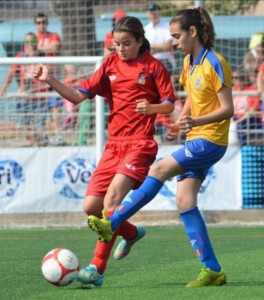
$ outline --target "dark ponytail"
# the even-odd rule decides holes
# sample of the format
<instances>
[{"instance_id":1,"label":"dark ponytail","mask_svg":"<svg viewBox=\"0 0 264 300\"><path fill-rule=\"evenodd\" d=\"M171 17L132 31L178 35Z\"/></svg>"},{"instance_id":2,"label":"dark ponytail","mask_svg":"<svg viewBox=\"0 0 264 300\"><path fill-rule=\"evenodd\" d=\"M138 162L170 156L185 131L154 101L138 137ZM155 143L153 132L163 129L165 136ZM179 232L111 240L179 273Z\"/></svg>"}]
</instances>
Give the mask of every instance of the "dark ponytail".
<instances>
[{"instance_id":1,"label":"dark ponytail","mask_svg":"<svg viewBox=\"0 0 264 300\"><path fill-rule=\"evenodd\" d=\"M204 8L200 7L192 9L185 9L181 10L171 19L170 24L178 22L181 26L181 30L188 31L192 25L193 26L196 27L198 36L200 41L203 46L207 48L211 48L214 47L215 39L215 32L213 24L211 19L208 13Z\"/></svg>"}]
</instances>

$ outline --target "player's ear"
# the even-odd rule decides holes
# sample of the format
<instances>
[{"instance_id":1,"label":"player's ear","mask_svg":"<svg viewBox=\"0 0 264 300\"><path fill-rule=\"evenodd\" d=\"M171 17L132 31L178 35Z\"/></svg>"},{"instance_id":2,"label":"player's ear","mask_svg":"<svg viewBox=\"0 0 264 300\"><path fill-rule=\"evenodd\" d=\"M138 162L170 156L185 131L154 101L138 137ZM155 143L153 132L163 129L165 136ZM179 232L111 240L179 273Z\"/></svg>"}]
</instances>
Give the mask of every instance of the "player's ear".
<instances>
[{"instance_id":1,"label":"player's ear","mask_svg":"<svg viewBox=\"0 0 264 300\"><path fill-rule=\"evenodd\" d=\"M190 26L189 31L189 33L191 37L195 37L197 34L197 30L195 26Z\"/></svg>"}]
</instances>

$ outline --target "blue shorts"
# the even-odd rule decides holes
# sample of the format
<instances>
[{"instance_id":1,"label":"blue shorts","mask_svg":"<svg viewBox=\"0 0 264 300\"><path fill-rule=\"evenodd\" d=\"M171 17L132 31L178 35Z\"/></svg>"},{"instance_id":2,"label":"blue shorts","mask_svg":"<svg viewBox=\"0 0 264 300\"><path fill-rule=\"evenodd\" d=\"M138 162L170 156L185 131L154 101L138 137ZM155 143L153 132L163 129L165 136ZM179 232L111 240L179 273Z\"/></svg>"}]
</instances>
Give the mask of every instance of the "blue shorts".
<instances>
[{"instance_id":1,"label":"blue shorts","mask_svg":"<svg viewBox=\"0 0 264 300\"><path fill-rule=\"evenodd\" d=\"M49 102L49 106L50 108L57 107L62 107L63 105L63 101L61 97L50 97L48 101Z\"/></svg>"},{"instance_id":2,"label":"blue shorts","mask_svg":"<svg viewBox=\"0 0 264 300\"><path fill-rule=\"evenodd\" d=\"M186 172L183 174L177 176L177 181L180 181L186 178L199 178L202 182L206 178L209 168L212 166L223 157L228 147L218 145L211 142L205 139L201 138L197 138L192 140L185 142L184 146L171 154L172 156Z\"/></svg>"},{"instance_id":3,"label":"blue shorts","mask_svg":"<svg viewBox=\"0 0 264 300\"><path fill-rule=\"evenodd\" d=\"M47 119L47 114L48 110L47 103L46 101L39 101L21 100L23 101L18 101L16 104L16 119L17 127L21 128L25 127L32 126L36 129L43 129L46 123Z\"/></svg>"}]
</instances>

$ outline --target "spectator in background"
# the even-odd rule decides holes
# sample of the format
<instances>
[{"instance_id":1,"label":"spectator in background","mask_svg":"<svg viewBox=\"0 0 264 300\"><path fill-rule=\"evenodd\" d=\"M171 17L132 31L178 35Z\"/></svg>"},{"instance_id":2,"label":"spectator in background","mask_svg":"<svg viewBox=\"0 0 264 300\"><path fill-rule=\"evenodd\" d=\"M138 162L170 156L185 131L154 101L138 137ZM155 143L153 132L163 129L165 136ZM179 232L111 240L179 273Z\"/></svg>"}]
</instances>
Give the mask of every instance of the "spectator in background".
<instances>
[{"instance_id":1,"label":"spectator in background","mask_svg":"<svg viewBox=\"0 0 264 300\"><path fill-rule=\"evenodd\" d=\"M175 105L174 110L172 114L157 114L157 116L155 122L155 126L157 133L158 137L162 143L169 142L175 142L174 139L168 139L167 134L167 126L175 122L180 114L184 105L186 98L186 96L181 96L177 95L178 92L183 91L183 87L180 83L179 81L179 77L175 75L174 74L171 78L176 97ZM185 136L183 133L180 133L177 138L180 143L181 138L183 143Z\"/></svg>"},{"instance_id":2,"label":"spectator in background","mask_svg":"<svg viewBox=\"0 0 264 300\"><path fill-rule=\"evenodd\" d=\"M38 46L38 50L44 52L48 56L59 56L61 47L61 39L58 33L48 31L48 16L40 11L35 17L34 21L37 32ZM60 130L60 121L61 109L63 105L63 101L61 97L51 97L49 100L49 107L51 111L51 127L56 133L54 137L51 142L55 144L59 144L63 143L63 137L59 134ZM59 68L54 64L52 70L57 78L60 78Z\"/></svg>"},{"instance_id":3,"label":"spectator in background","mask_svg":"<svg viewBox=\"0 0 264 300\"><path fill-rule=\"evenodd\" d=\"M243 65L245 70L248 74L250 76L256 72L257 72L260 65L264 59L264 33L256 33L251 36L251 37L249 45L249 49L250 49L244 56L243 61Z\"/></svg>"},{"instance_id":4,"label":"spectator in background","mask_svg":"<svg viewBox=\"0 0 264 300\"><path fill-rule=\"evenodd\" d=\"M67 114L63 122L62 126L62 130L73 129L76 127L77 121L78 106L74 104L67 100L67 99L63 98L63 103L64 109ZM65 85L71 87L76 87L81 80L81 78L77 77L76 72L76 65L66 64L64 67L65 71L65 75L64 82Z\"/></svg>"},{"instance_id":5,"label":"spectator in background","mask_svg":"<svg viewBox=\"0 0 264 300\"><path fill-rule=\"evenodd\" d=\"M176 66L174 55L173 56L172 38L169 31L169 22L161 19L160 12L161 9L159 5L150 3L147 6L147 15L150 22L144 27L146 37L149 41L151 46L151 54L162 62L169 71L172 76L174 70Z\"/></svg>"},{"instance_id":6,"label":"spectator in background","mask_svg":"<svg viewBox=\"0 0 264 300\"><path fill-rule=\"evenodd\" d=\"M26 137L30 146L43 146L47 145L48 140L46 136L41 134L45 125L48 108L47 98L34 98L26 97L21 100L23 101L18 101L16 105L16 112L18 115L15 120L17 128L23 129L27 133ZM17 73L20 85L19 90L21 92L37 93L50 91L50 87L42 82L39 82L37 79L33 78L33 73L34 65L12 65L9 70L3 81L3 84L0 91L0 97L4 96L8 87ZM37 36L33 33L30 32L25 35L24 42L24 50L16 55L16 57L28 57L45 56L45 53L39 51L37 47Z\"/></svg>"},{"instance_id":7,"label":"spectator in background","mask_svg":"<svg viewBox=\"0 0 264 300\"><path fill-rule=\"evenodd\" d=\"M260 96L238 95L233 95L234 109L234 113L233 122L235 123L236 127L238 141L242 146L248 143L247 139L255 139L259 136L254 130L261 128L261 122L258 113L260 106ZM256 91L256 87L249 83L248 75L244 69L245 68L238 68L237 70L233 71L232 75L233 83L233 91ZM248 129L253 131L248 133Z\"/></svg>"},{"instance_id":8,"label":"spectator in background","mask_svg":"<svg viewBox=\"0 0 264 300\"><path fill-rule=\"evenodd\" d=\"M172 50L172 38L169 31L169 22L161 19L160 12L161 9L159 5L150 2L147 6L147 15L150 22L144 27L145 33L146 38L149 40L151 48L151 54L156 58L161 61L166 68L167 68L171 75L173 81L172 73L173 75L173 70L176 66L175 61ZM165 143L167 133L166 126L172 122L172 117L170 114L164 115L160 115L158 114L155 121L155 126L157 133L158 140Z\"/></svg>"},{"instance_id":9,"label":"spectator in background","mask_svg":"<svg viewBox=\"0 0 264 300\"><path fill-rule=\"evenodd\" d=\"M256 86L257 90L262 97L262 100L264 100L263 98L264 88L264 62L262 62L259 67L257 73Z\"/></svg>"},{"instance_id":10,"label":"spectator in background","mask_svg":"<svg viewBox=\"0 0 264 300\"><path fill-rule=\"evenodd\" d=\"M260 109L262 113L261 119L262 121L262 126L264 130L264 63L263 61L259 67L257 74L256 84L256 88L260 96L261 101L260 105Z\"/></svg>"},{"instance_id":11,"label":"spectator in background","mask_svg":"<svg viewBox=\"0 0 264 300\"><path fill-rule=\"evenodd\" d=\"M43 13L39 13L35 16L34 20L35 26L36 26L38 43L38 50L43 52L46 53L46 56L58 56L60 51L61 45L61 39L58 33L53 32L49 32L47 29L48 25L48 16Z\"/></svg>"},{"instance_id":12,"label":"spectator in background","mask_svg":"<svg viewBox=\"0 0 264 300\"><path fill-rule=\"evenodd\" d=\"M114 44L113 36L112 31L111 31L106 34L104 42L104 50L103 54L104 58L106 58L110 55L116 52ZM121 9L119 9L114 12L112 20L112 30L114 27L116 22L127 15L125 11Z\"/></svg>"}]
</instances>

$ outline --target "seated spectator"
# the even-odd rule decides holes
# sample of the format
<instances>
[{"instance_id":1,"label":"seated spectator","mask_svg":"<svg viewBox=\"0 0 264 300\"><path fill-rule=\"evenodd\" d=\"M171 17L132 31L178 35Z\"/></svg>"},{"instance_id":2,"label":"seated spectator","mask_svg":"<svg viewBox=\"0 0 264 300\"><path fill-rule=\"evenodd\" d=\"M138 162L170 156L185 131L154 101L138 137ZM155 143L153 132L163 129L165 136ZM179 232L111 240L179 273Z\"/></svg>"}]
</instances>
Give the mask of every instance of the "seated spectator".
<instances>
[{"instance_id":1,"label":"seated spectator","mask_svg":"<svg viewBox=\"0 0 264 300\"><path fill-rule=\"evenodd\" d=\"M256 83L256 87L261 99L260 109L262 113L262 118L261 116L263 128L264 128L264 62L262 62L258 69Z\"/></svg>"},{"instance_id":2,"label":"seated spectator","mask_svg":"<svg viewBox=\"0 0 264 300\"><path fill-rule=\"evenodd\" d=\"M76 127L77 121L78 106L72 103L65 99L63 99L63 104L65 111L67 114L63 122L62 126L62 130L73 129ZM76 87L81 80L76 75L76 69L75 65L72 65L68 64L64 66L65 72L65 77L64 82L66 86Z\"/></svg>"},{"instance_id":3,"label":"seated spectator","mask_svg":"<svg viewBox=\"0 0 264 300\"><path fill-rule=\"evenodd\" d=\"M47 145L47 137L42 135L40 132L44 129L48 110L48 102L47 98L36 98L38 97L31 98L27 96L18 101L16 105L16 111L17 115L16 120L16 127L22 129L27 133L26 136L30 146L40 146ZM34 65L12 65L4 79L2 87L0 91L0 97L4 96L15 75L18 74L20 84L19 91L22 92L35 93L48 92L50 91L50 87L33 78L33 71ZM26 57L45 56L45 53L40 52L37 48L37 36L33 33L30 32L25 35L24 42L24 50L16 55L16 57Z\"/></svg>"},{"instance_id":4,"label":"seated spectator","mask_svg":"<svg viewBox=\"0 0 264 300\"><path fill-rule=\"evenodd\" d=\"M103 57L106 58L111 55L115 53L116 51L114 43L113 36L111 32L109 32L105 37L104 44L104 48Z\"/></svg>"},{"instance_id":5,"label":"seated spectator","mask_svg":"<svg viewBox=\"0 0 264 300\"><path fill-rule=\"evenodd\" d=\"M249 50L244 56L243 61L243 65L246 72L250 75L250 74L254 74L258 69L258 68L264 59L264 33L256 33L251 36L251 37L249 45Z\"/></svg>"},{"instance_id":6,"label":"seated spectator","mask_svg":"<svg viewBox=\"0 0 264 300\"><path fill-rule=\"evenodd\" d=\"M63 99L63 105L64 109L67 114L62 124L61 130L74 129L76 127L78 119L77 113L79 112L79 107L65 99ZM68 64L64 65L65 72L64 79L64 84L67 86L74 87L78 86L78 84L86 78L87 78L87 74L80 74L77 71L76 65L72 64Z\"/></svg>"},{"instance_id":7,"label":"seated spectator","mask_svg":"<svg viewBox=\"0 0 264 300\"><path fill-rule=\"evenodd\" d=\"M115 53L115 49L113 37L112 31L111 31L106 34L104 42L104 49L103 54L104 58L106 58L110 55L114 53ZM120 19L126 16L127 15L125 11L121 9L119 9L114 12L112 20L112 28L114 28L115 23Z\"/></svg>"},{"instance_id":8,"label":"seated spectator","mask_svg":"<svg viewBox=\"0 0 264 300\"><path fill-rule=\"evenodd\" d=\"M261 122L258 113L260 105L260 96L238 95L233 95L234 107L234 113L233 122L235 123L237 132L237 137L240 144L243 145L248 144L249 140L251 141L257 139L259 135L255 130L261 129ZM239 68L232 73L233 84L233 91L241 91L245 92L248 91L256 91L256 87L252 84L248 84L249 80L247 74L243 68Z\"/></svg>"}]
</instances>

